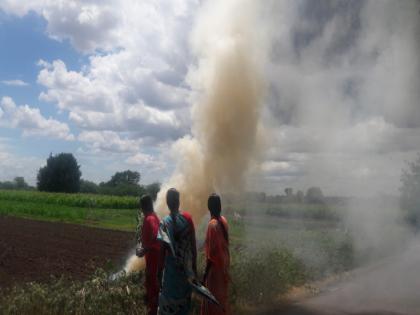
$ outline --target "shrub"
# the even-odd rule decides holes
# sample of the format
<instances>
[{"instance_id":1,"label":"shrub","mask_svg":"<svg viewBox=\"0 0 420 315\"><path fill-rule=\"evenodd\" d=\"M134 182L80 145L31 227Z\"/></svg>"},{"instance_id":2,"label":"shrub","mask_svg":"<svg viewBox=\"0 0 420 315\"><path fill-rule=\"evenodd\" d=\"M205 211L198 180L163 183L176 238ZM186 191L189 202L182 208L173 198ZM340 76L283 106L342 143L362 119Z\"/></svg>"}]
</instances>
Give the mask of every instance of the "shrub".
<instances>
[{"instance_id":1,"label":"shrub","mask_svg":"<svg viewBox=\"0 0 420 315\"><path fill-rule=\"evenodd\" d=\"M54 314L102 314L146 314L146 310L144 304L143 273L137 273L111 281L108 274L102 270L98 270L92 278L86 281L74 281L63 278L57 279L52 279L49 284L35 283L31 282L22 286L18 286L7 290L0 291L0 314L8 315L17 314L41 314L45 315Z\"/></svg>"},{"instance_id":2,"label":"shrub","mask_svg":"<svg viewBox=\"0 0 420 315\"><path fill-rule=\"evenodd\" d=\"M262 303L266 303L272 301L280 295L284 293L293 286L303 284L305 277L304 265L297 259L293 255L288 249L276 249L264 248L256 251L252 251L248 249L243 249L235 253L232 257L231 271L230 272L232 281L231 288L231 302L237 303L237 302L249 304Z\"/></svg>"}]
</instances>

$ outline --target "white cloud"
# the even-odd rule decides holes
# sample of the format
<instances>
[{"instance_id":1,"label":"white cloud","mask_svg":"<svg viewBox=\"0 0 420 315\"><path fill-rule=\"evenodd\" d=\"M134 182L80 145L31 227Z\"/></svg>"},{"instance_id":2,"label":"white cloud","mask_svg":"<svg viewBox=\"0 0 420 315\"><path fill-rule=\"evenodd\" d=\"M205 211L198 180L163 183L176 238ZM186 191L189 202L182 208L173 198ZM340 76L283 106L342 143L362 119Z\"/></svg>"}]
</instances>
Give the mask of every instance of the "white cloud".
<instances>
[{"instance_id":1,"label":"white cloud","mask_svg":"<svg viewBox=\"0 0 420 315\"><path fill-rule=\"evenodd\" d=\"M165 168L165 163L162 161L151 155L142 153L138 153L126 159L125 163L132 165L140 166L144 168L148 168L150 172L150 168L154 170L160 170Z\"/></svg>"},{"instance_id":2,"label":"white cloud","mask_svg":"<svg viewBox=\"0 0 420 315\"><path fill-rule=\"evenodd\" d=\"M17 106L11 97L3 97L0 103L0 107L2 114L0 117L0 125L11 128L17 128L22 130L24 136L43 136L71 141L74 140L74 136L70 132L70 130L67 124L58 121L52 118L47 118L43 117L38 108L29 107L28 105Z\"/></svg>"},{"instance_id":3,"label":"white cloud","mask_svg":"<svg viewBox=\"0 0 420 315\"><path fill-rule=\"evenodd\" d=\"M86 144L95 152L99 152L104 151L125 153L129 152L133 153L138 151L142 140L121 139L118 133L110 131L83 131L78 135L78 140Z\"/></svg>"},{"instance_id":4,"label":"white cloud","mask_svg":"<svg viewBox=\"0 0 420 315\"><path fill-rule=\"evenodd\" d=\"M39 168L45 161L41 161L40 159L33 157L23 157L15 154L8 140L4 140L0 137L0 181L9 181L13 179L18 176L23 176L28 183L32 185L36 185L36 175Z\"/></svg>"},{"instance_id":5,"label":"white cloud","mask_svg":"<svg viewBox=\"0 0 420 315\"><path fill-rule=\"evenodd\" d=\"M189 90L183 82L190 62L188 50L188 36L192 23L194 9L198 4L197 0L158 1L152 2L131 0L122 2L110 0L71 1L33 0L22 5L19 1L8 0L0 4L0 8L11 14L23 15L31 10L44 17L47 22L47 34L58 41L68 39L76 49L84 53L90 54L89 63L79 71L69 70L64 62L59 60L39 63L42 68L37 80L46 90L41 93L40 99L56 104L60 110L68 111L70 119L81 129L98 130L112 130L117 132L133 130L137 136L150 137L157 141L179 138L189 130Z\"/></svg>"},{"instance_id":6,"label":"white cloud","mask_svg":"<svg viewBox=\"0 0 420 315\"><path fill-rule=\"evenodd\" d=\"M28 83L18 79L14 79L16 80L2 80L1 83L2 83L9 86L16 86L21 87L30 85Z\"/></svg>"},{"instance_id":7,"label":"white cloud","mask_svg":"<svg viewBox=\"0 0 420 315\"><path fill-rule=\"evenodd\" d=\"M268 89L267 110L263 123L268 133L266 150L261 168L265 181L260 183L259 189L282 191L283 185L292 186L324 185L334 192L368 189L372 187L395 192L399 182L399 173L404 161L420 148L420 81L419 6L418 1L365 1L347 5L315 0L297 1L272 1L265 3L262 21L254 27L271 41L271 55L265 71ZM190 91L183 79L194 62L188 48L188 39L198 0L157 1L115 0L62 1L44 0L3 0L0 5L5 12L22 16L32 10L45 18L49 37L59 40L68 40L80 52L89 56L89 62L76 72L61 60L40 62L39 84L44 88L39 99L57 105L81 131L79 139L85 146L97 152L116 152L133 155L124 161L134 165L148 162L163 152L146 155L138 153L145 142L158 145L178 139L190 131ZM4 104L0 110L0 120L7 122L9 115ZM22 106L20 116L27 117L34 109ZM27 125L19 120L19 125ZM48 124L53 125L51 117Z\"/></svg>"}]
</instances>

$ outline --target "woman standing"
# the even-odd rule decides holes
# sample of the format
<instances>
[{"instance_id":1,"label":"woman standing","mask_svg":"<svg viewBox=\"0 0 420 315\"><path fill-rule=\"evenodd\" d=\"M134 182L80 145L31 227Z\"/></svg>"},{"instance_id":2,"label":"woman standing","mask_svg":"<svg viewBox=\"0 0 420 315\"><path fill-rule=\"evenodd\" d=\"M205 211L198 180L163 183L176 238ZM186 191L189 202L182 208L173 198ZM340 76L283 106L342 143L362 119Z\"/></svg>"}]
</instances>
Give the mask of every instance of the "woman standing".
<instances>
[{"instance_id":1,"label":"woman standing","mask_svg":"<svg viewBox=\"0 0 420 315\"><path fill-rule=\"evenodd\" d=\"M161 265L164 269L159 271L159 278L163 277L160 296L159 297L159 309L158 313L161 315L185 315L189 313L191 305L191 297L192 289L189 280L196 277L196 247L195 230L191 215L186 212L179 212L180 201L179 193L176 189L172 188L167 191L166 199L168 207L170 211L170 215L166 216L162 221L159 230L158 239L162 241L161 254Z\"/></svg>"},{"instance_id":2,"label":"woman standing","mask_svg":"<svg viewBox=\"0 0 420 315\"><path fill-rule=\"evenodd\" d=\"M211 291L222 307L211 303L207 300L203 301L201 309L201 315L210 315L229 314L228 295L229 271L230 260L229 247L228 225L227 221L221 214L221 202L220 197L216 194L211 194L208 199L208 208L210 212L211 218L208 224L205 243L206 268L203 281L205 286Z\"/></svg>"}]
</instances>

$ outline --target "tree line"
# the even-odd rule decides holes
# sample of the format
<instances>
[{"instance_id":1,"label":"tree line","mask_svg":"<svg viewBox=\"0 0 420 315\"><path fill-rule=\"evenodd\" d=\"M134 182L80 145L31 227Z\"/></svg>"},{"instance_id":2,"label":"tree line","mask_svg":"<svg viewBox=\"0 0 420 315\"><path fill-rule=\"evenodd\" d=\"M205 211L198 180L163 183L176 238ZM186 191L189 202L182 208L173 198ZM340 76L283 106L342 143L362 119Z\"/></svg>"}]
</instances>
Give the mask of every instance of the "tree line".
<instances>
[{"instance_id":1,"label":"tree line","mask_svg":"<svg viewBox=\"0 0 420 315\"><path fill-rule=\"evenodd\" d=\"M149 193L154 199L160 189L160 185L158 182L147 185L140 185L141 174L136 171L127 170L115 173L109 181L97 184L91 181L85 180L81 178L80 166L77 162L76 158L70 153L61 153L54 156L51 154L48 158L45 166L40 168L37 175L37 189L41 191L75 193L79 192L86 193L112 195L127 195L138 196L144 193ZM420 154L415 161L408 163L407 167L402 171L400 193L400 203L401 209L405 211L405 217L412 225L420 228ZM270 202L290 202L329 203L319 187L311 187L306 192L306 194L301 191L294 193L292 188L285 188L285 195L268 196L264 193L255 193L255 200ZM15 177L13 181L8 181L0 182L0 189L36 189L26 183L23 177Z\"/></svg>"},{"instance_id":2,"label":"tree line","mask_svg":"<svg viewBox=\"0 0 420 315\"><path fill-rule=\"evenodd\" d=\"M56 155L50 154L46 161L46 165L40 168L37 174L37 180L36 189L41 191L52 192L79 193L85 193L124 196L139 196L146 193L151 195L155 200L161 184L157 182L147 185L140 185L141 176L139 172L130 170L126 170L117 172L108 181L97 184L94 182L82 179L82 174L80 170L80 166L72 153L60 153ZM17 177L12 181L0 182L0 189L35 189L26 183L23 177Z\"/></svg>"}]
</instances>

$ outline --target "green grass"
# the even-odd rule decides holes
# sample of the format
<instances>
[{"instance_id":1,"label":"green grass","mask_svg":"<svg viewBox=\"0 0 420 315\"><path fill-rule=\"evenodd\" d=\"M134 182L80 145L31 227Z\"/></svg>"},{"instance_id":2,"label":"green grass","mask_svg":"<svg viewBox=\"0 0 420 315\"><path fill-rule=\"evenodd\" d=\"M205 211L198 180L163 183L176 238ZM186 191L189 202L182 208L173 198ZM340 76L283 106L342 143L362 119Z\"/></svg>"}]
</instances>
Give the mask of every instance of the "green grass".
<instances>
[{"instance_id":1,"label":"green grass","mask_svg":"<svg viewBox=\"0 0 420 315\"><path fill-rule=\"evenodd\" d=\"M20 201L0 200L0 214L5 215L33 219L51 221L57 221L112 229L130 231L134 231L136 226L136 210L132 209L106 209L75 207L70 206L26 201Z\"/></svg>"},{"instance_id":2,"label":"green grass","mask_svg":"<svg viewBox=\"0 0 420 315\"><path fill-rule=\"evenodd\" d=\"M82 194L54 193L34 191L10 190L0 190L0 201L14 201L38 203L64 206L79 207L93 208L110 209L108 208L117 209L134 209L138 208L138 198L129 196L114 196L91 194Z\"/></svg>"},{"instance_id":3,"label":"green grass","mask_svg":"<svg viewBox=\"0 0 420 315\"><path fill-rule=\"evenodd\" d=\"M284 203L254 202L248 202L241 201L234 203L226 203L224 208L230 211L234 211L243 215L254 216L260 216L263 214L274 217L302 219L304 220L309 219L335 221L339 221L345 209L343 206L322 204L294 203Z\"/></svg>"}]
</instances>

